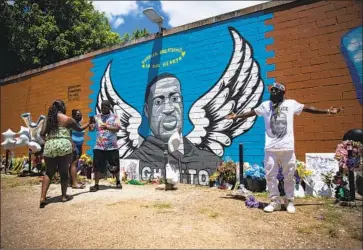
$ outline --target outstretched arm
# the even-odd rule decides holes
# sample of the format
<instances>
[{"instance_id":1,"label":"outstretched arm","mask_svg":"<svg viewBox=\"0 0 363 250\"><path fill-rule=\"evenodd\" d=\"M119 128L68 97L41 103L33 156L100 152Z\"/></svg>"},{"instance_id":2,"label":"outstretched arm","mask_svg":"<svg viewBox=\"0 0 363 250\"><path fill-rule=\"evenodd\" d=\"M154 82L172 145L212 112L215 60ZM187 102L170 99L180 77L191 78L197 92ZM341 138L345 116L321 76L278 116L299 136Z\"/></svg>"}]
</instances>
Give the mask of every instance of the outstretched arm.
<instances>
[{"instance_id":1,"label":"outstretched arm","mask_svg":"<svg viewBox=\"0 0 363 250\"><path fill-rule=\"evenodd\" d=\"M306 112L316 114L336 114L340 112L341 108L337 108L333 106L328 109L318 109L314 107L311 107L304 105L303 111Z\"/></svg>"},{"instance_id":2,"label":"outstretched arm","mask_svg":"<svg viewBox=\"0 0 363 250\"><path fill-rule=\"evenodd\" d=\"M89 127L90 123L89 122L85 124L82 126L81 126L72 118L68 117L67 122L67 127L75 131L79 132L84 130Z\"/></svg>"},{"instance_id":3,"label":"outstretched arm","mask_svg":"<svg viewBox=\"0 0 363 250\"><path fill-rule=\"evenodd\" d=\"M255 111L254 110L240 114L238 114L232 113L226 116L227 119L231 119L246 118L253 116L256 116L257 115Z\"/></svg>"}]
</instances>

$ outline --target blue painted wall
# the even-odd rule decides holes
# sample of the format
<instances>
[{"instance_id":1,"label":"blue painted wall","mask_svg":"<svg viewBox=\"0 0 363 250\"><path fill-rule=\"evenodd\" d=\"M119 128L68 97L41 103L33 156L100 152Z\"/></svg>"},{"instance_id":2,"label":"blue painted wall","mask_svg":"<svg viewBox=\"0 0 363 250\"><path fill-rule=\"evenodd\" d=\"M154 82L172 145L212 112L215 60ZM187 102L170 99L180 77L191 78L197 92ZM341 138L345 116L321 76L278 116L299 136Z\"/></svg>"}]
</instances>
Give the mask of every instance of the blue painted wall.
<instances>
[{"instance_id":1,"label":"blue painted wall","mask_svg":"<svg viewBox=\"0 0 363 250\"><path fill-rule=\"evenodd\" d=\"M92 70L93 74L91 89L93 93L90 97L92 101L91 107L93 111L90 115L94 115L97 95L100 88L100 81L109 62L113 60L111 71L112 82L116 91L125 101L133 106L144 118L143 111L145 89L149 81L157 75L167 72L176 75L181 82L184 105L184 120L183 135L187 134L194 128L188 118L188 114L192 104L217 82L225 69L233 52L233 41L229 33L228 27L233 27L251 44L253 51L253 56L260 66L260 73L266 87L275 80L267 77L267 71L274 71L274 65L268 65L265 60L274 56L274 52L266 50L266 46L273 43L273 38L265 38L265 33L273 30L273 26L264 24L265 20L272 18L274 14L265 14L261 12L207 26L172 35L97 56L92 61L94 66ZM232 145L225 149L224 158L228 157L238 162L238 143L244 143L244 160L251 163L262 163L264 151L264 127L263 118L258 118L252 129L246 133L234 139ZM142 61L153 52L168 48L181 48L185 53L184 57L178 63L157 69L143 68ZM138 131L144 136L149 135L149 128L145 118ZM166 61L175 58L178 53L169 53L160 56L161 64ZM91 139L87 143L93 148L95 141L96 133L89 133ZM263 100L268 99L267 88L264 89ZM88 150L88 154L92 155L92 150Z\"/></svg>"}]
</instances>

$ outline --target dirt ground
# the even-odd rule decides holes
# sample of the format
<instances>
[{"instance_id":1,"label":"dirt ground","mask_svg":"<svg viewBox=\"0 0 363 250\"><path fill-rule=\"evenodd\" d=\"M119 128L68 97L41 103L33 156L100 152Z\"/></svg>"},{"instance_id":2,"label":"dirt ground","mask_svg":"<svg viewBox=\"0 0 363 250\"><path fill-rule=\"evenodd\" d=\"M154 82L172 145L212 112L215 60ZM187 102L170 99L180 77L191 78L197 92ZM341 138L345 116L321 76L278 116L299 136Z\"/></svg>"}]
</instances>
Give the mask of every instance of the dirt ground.
<instances>
[{"instance_id":1,"label":"dirt ground","mask_svg":"<svg viewBox=\"0 0 363 250\"><path fill-rule=\"evenodd\" d=\"M302 198L296 200L297 213L292 215L284 211L267 214L259 209L246 207L244 201L226 196L232 192L190 185L179 185L177 191L163 191L155 190L155 185L136 186L124 184L123 190L117 190L105 183L101 190L95 193L88 193L88 187L84 190L67 190L74 198L66 203L60 203L60 185L52 184L49 190L50 202L44 209L39 209L40 186L36 177L25 177L21 178L1 175L1 248L76 248L80 249L93 248L119 249L124 248L144 248L163 249L168 248L209 249L278 248L288 249L297 248L362 248L362 205L354 208L335 206L332 199ZM268 202L266 194L255 194L258 201Z\"/></svg>"}]
</instances>

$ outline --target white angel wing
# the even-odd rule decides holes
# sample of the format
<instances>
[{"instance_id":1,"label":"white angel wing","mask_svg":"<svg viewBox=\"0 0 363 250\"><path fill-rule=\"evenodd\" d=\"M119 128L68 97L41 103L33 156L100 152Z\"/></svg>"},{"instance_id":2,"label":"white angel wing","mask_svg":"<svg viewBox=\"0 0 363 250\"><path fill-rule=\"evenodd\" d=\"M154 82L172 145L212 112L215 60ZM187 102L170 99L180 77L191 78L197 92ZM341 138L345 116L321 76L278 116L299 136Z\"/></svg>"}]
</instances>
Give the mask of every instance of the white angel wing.
<instances>
[{"instance_id":1,"label":"white angel wing","mask_svg":"<svg viewBox=\"0 0 363 250\"><path fill-rule=\"evenodd\" d=\"M232 112L238 114L250 111L256 107L261 103L264 85L260 75L259 65L253 58L253 53L250 44L240 35L238 31L229 26L229 31L234 43L234 51L231 57L228 65L224 73L215 85L193 104L189 112L189 117L194 126L193 130L187 135L188 139L197 146L201 148L208 148L214 152L217 156L223 156L224 152L224 147L231 145L232 139L248 131L253 125L256 119L255 116L244 119L233 120L224 118Z\"/></svg>"},{"instance_id":2,"label":"white angel wing","mask_svg":"<svg viewBox=\"0 0 363 250\"><path fill-rule=\"evenodd\" d=\"M110 61L101 80L101 85L97 100L96 109L96 114L101 113L101 104L103 100L109 100L113 108L113 112L120 118L121 124L121 128L117 135L118 139L118 143L120 158L125 158L131 154L141 143L144 139L138 134L138 129L141 124L141 117L139 113L130 105L125 102L118 94L114 89L111 81L110 74L110 70L112 61Z\"/></svg>"}]
</instances>

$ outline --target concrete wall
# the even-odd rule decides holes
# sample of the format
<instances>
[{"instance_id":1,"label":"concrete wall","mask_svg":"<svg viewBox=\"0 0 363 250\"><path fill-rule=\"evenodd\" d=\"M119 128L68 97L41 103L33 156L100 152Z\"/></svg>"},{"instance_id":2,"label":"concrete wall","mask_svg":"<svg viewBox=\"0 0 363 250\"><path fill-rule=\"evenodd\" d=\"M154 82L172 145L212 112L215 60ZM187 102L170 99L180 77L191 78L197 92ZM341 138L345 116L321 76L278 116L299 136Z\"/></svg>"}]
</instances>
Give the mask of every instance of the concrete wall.
<instances>
[{"instance_id":1,"label":"concrete wall","mask_svg":"<svg viewBox=\"0 0 363 250\"><path fill-rule=\"evenodd\" d=\"M272 3L264 5L255 12L241 15L227 20L222 19L244 12L237 12L171 30L163 38L149 39L122 48L93 53L89 58L42 71L27 78L16 77L1 84L1 133L10 128L16 132L22 124L21 113L30 111L35 120L40 114L45 114L52 100L58 98L65 100L69 111L73 108L81 108L85 115L95 115L100 100L107 98L113 100L122 119L124 132L119 142L122 147L120 151L122 158L139 159L142 166L139 170L145 173L158 169L162 161L161 143L157 140L180 126L184 142L183 154L173 157L196 171L203 170L210 173L221 160L229 157L238 162L238 145L243 142L245 151L245 161L260 164L263 160L264 138L264 124L262 118L248 120L243 124L226 124L221 117L232 109L241 112L252 108L268 98L267 85L277 81L285 83L287 87L287 97L320 108L327 108L333 105L344 107L344 111L336 116L303 114L295 118L296 148L298 159L303 160L306 152L333 152L347 129L362 128L362 14L360 1L305 1L298 1L290 4ZM147 108L145 113L145 94L148 84L156 77L165 73L171 74L147 94L147 98L156 96L155 91L164 98L160 103L146 100ZM80 100L67 101L68 86L80 85ZM88 133L87 148L95 144L95 133ZM163 126L161 122L168 112L173 114ZM179 99L170 97L171 92L179 92ZM199 26L201 22L209 25ZM18 153L26 151L19 149ZM273 5L278 7L266 8Z\"/></svg>"}]
</instances>

